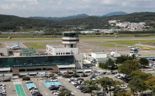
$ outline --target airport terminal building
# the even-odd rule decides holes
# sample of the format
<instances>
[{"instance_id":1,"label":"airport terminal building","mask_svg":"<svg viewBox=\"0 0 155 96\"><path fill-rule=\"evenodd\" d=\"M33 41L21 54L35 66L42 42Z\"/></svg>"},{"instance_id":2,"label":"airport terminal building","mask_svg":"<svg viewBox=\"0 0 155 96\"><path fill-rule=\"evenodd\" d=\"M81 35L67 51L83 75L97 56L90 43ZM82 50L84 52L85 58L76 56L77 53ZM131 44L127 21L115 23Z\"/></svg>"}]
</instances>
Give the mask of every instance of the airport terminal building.
<instances>
[{"instance_id":1,"label":"airport terminal building","mask_svg":"<svg viewBox=\"0 0 155 96\"><path fill-rule=\"evenodd\" d=\"M75 69L75 54L78 54L78 49L76 46L77 43L79 39L77 34L74 32L68 32L66 33L64 33L63 41L64 47L60 48L51 46L50 45L46 46L46 51L44 55L40 55L36 54L34 50L22 49L17 51L16 49L14 53L10 53L13 54L14 55L8 56L1 56L0 59L0 73L4 73L3 74L7 72L9 73L18 74L22 72L26 72L41 71L59 72L61 71L59 70L65 70ZM62 51L57 53L57 54L52 54L58 52L53 52L60 49L67 49L67 51L65 50L60 50ZM65 39L65 44L64 41L64 37ZM62 55L58 54L59 53L62 53L60 54ZM55 50L52 49L55 48ZM61 54L63 53L65 53L65 54ZM67 34L67 36L65 35ZM11 52L7 52L9 53ZM20 54L17 54L18 53Z\"/></svg>"},{"instance_id":2,"label":"airport terminal building","mask_svg":"<svg viewBox=\"0 0 155 96\"><path fill-rule=\"evenodd\" d=\"M57 64L58 65L70 65L74 64L74 60L75 61L73 54L71 57L71 55L69 56L35 56L19 57L1 57L0 60L0 70L1 68L0 72L3 68L3 73L4 71L8 72L12 72L16 74L19 72L35 71L48 70L52 72L58 72Z\"/></svg>"}]
</instances>

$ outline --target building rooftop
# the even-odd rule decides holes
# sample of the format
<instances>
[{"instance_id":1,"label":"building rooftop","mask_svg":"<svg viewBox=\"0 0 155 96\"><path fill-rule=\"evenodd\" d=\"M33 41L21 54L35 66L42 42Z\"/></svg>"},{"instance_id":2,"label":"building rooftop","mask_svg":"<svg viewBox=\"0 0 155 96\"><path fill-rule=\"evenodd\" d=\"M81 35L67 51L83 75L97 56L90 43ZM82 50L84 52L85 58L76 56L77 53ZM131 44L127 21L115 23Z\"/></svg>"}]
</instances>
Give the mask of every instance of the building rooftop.
<instances>
[{"instance_id":1,"label":"building rooftop","mask_svg":"<svg viewBox=\"0 0 155 96\"><path fill-rule=\"evenodd\" d=\"M74 31L64 31L66 32L62 32L65 33L78 33Z\"/></svg>"},{"instance_id":2,"label":"building rooftop","mask_svg":"<svg viewBox=\"0 0 155 96\"><path fill-rule=\"evenodd\" d=\"M52 47L55 48L66 48L62 45L53 45L47 44L47 45Z\"/></svg>"},{"instance_id":3,"label":"building rooftop","mask_svg":"<svg viewBox=\"0 0 155 96\"><path fill-rule=\"evenodd\" d=\"M22 53L21 51L22 56L34 56L36 54L36 50L32 48L23 48L21 49Z\"/></svg>"}]
</instances>

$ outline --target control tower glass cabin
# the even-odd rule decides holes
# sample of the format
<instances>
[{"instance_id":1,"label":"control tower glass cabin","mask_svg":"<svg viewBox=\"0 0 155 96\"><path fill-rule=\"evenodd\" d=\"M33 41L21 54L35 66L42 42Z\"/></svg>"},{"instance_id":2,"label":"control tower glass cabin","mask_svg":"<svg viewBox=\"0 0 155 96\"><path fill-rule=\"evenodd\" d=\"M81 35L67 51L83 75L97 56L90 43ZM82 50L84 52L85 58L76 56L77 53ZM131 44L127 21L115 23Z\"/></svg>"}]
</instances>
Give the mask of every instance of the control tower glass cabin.
<instances>
[{"instance_id":1,"label":"control tower glass cabin","mask_svg":"<svg viewBox=\"0 0 155 96\"><path fill-rule=\"evenodd\" d=\"M77 48L77 43L79 42L79 38L78 33L74 32L64 32L63 35L62 40L62 44L64 44L64 47L67 48Z\"/></svg>"}]
</instances>

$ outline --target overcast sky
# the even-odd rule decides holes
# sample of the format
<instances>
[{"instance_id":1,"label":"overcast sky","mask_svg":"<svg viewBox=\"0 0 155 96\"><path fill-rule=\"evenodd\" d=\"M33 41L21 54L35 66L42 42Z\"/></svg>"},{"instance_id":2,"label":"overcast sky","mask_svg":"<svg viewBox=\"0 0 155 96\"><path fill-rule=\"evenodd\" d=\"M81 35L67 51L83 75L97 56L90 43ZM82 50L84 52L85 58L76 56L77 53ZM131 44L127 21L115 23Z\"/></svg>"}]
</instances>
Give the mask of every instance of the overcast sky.
<instances>
[{"instance_id":1,"label":"overcast sky","mask_svg":"<svg viewBox=\"0 0 155 96\"><path fill-rule=\"evenodd\" d=\"M110 12L121 11L127 12L129 13L134 12L151 11L155 12L155 0L0 0L0 14L6 14L22 16L27 17L31 16L35 16L54 17L59 17L85 13L91 15L103 15Z\"/></svg>"}]
</instances>

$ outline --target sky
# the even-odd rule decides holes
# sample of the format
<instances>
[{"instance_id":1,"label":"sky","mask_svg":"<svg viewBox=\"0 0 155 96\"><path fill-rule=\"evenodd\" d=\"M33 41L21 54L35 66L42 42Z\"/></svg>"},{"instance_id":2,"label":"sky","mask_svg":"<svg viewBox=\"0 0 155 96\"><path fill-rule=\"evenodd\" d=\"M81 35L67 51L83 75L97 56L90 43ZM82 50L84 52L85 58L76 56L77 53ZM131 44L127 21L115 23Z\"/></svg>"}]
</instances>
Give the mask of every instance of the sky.
<instances>
[{"instance_id":1,"label":"sky","mask_svg":"<svg viewBox=\"0 0 155 96\"><path fill-rule=\"evenodd\" d=\"M79 14L98 15L103 15L112 12L119 11L123 11L128 13L137 12L144 12L148 11L151 12L155 12L155 0L0 0L0 14L17 15L17 16L28 17L34 16L51 17L60 17L74 15Z\"/></svg>"}]
</instances>

